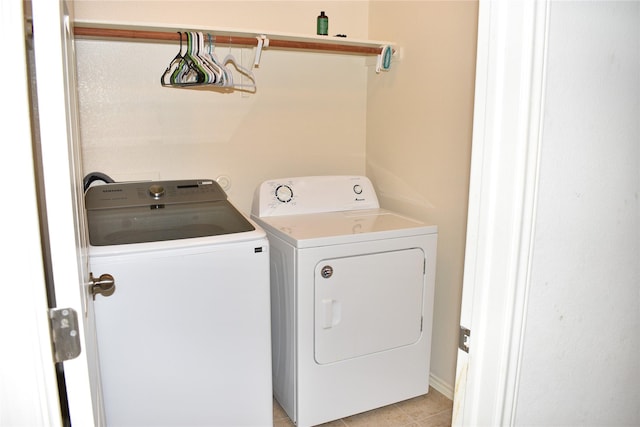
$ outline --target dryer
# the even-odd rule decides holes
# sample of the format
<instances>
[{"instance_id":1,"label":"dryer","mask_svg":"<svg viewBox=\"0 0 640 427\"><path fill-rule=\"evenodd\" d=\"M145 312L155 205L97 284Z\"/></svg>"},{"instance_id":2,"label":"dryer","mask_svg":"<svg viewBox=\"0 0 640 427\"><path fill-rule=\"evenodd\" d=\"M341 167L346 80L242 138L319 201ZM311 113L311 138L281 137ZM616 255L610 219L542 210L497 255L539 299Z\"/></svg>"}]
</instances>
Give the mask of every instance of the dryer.
<instances>
[{"instance_id":1,"label":"dryer","mask_svg":"<svg viewBox=\"0 0 640 427\"><path fill-rule=\"evenodd\" d=\"M85 196L90 241L89 256L90 271L96 277L109 273L115 279L115 291L95 296L94 307L102 390L107 426L272 426L272 404L268 242L265 232L236 209L215 180L195 180L116 183L90 187Z\"/></svg>"},{"instance_id":2,"label":"dryer","mask_svg":"<svg viewBox=\"0 0 640 427\"><path fill-rule=\"evenodd\" d=\"M377 196L370 180L361 176L317 176L266 180L255 191L251 217L267 232L270 248L273 383L274 396L293 421L300 427L310 426L345 417L427 393L429 388L430 351L437 240L437 227L379 207Z\"/></svg>"}]
</instances>

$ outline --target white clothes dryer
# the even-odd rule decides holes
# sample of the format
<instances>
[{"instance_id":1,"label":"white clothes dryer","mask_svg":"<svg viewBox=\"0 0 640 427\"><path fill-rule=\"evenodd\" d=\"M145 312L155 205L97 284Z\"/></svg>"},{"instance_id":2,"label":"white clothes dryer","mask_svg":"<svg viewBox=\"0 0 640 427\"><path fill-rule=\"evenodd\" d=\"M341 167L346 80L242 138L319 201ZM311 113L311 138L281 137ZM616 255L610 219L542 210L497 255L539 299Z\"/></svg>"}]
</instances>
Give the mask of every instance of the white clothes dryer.
<instances>
[{"instance_id":1,"label":"white clothes dryer","mask_svg":"<svg viewBox=\"0 0 640 427\"><path fill-rule=\"evenodd\" d=\"M311 426L369 410L427 393L429 388L430 352L437 238L437 227L380 208L374 187L368 178L360 176L318 176L267 180L256 189L252 209L252 218L266 231L270 242L273 368L274 396L298 427Z\"/></svg>"},{"instance_id":2,"label":"white clothes dryer","mask_svg":"<svg viewBox=\"0 0 640 427\"><path fill-rule=\"evenodd\" d=\"M223 190L211 179L107 184L89 188L85 196L90 239L89 257L90 269L95 278L108 273L115 279L115 291L96 296L94 304L101 381L107 426L272 426L272 404L268 241L264 231L238 211L228 200Z\"/></svg>"}]
</instances>

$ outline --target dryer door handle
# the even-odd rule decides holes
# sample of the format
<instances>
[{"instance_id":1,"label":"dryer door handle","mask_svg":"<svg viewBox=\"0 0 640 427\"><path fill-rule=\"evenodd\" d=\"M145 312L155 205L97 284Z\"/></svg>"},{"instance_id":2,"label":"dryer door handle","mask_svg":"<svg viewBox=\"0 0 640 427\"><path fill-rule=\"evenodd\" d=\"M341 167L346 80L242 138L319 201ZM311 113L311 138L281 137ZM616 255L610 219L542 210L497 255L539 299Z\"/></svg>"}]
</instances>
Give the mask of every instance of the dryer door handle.
<instances>
[{"instance_id":1,"label":"dryer door handle","mask_svg":"<svg viewBox=\"0 0 640 427\"><path fill-rule=\"evenodd\" d=\"M341 304L339 301L332 299L323 299L322 302L323 321L322 324L324 329L329 329L335 326L340 323L341 319Z\"/></svg>"}]
</instances>

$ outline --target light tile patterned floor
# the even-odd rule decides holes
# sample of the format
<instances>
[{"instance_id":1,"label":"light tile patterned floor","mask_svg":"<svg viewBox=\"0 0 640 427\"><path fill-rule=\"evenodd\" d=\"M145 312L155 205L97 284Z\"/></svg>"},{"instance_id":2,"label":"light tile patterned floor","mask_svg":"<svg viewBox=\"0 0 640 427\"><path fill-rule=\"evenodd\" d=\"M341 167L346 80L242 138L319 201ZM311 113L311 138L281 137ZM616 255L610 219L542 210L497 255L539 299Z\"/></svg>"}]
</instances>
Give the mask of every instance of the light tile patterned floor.
<instances>
[{"instance_id":1,"label":"light tile patterned floor","mask_svg":"<svg viewBox=\"0 0 640 427\"><path fill-rule=\"evenodd\" d=\"M425 395L377 409L323 424L322 427L440 427L451 426L452 406L452 401L431 387L429 393ZM274 399L274 427L290 427L294 425Z\"/></svg>"}]
</instances>

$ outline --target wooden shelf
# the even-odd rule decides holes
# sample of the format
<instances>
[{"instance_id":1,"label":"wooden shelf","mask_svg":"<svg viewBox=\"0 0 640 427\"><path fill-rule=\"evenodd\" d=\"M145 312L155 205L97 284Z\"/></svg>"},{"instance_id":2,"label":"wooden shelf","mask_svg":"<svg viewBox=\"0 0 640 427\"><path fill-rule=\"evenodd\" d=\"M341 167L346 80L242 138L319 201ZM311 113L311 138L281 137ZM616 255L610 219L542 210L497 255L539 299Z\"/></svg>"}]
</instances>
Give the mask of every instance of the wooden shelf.
<instances>
[{"instance_id":1,"label":"wooden shelf","mask_svg":"<svg viewBox=\"0 0 640 427\"><path fill-rule=\"evenodd\" d=\"M265 36L269 41L268 48L293 49L364 55L380 55L383 46L395 44L385 41L359 40L338 37L316 36L307 36L291 34L281 34L249 30L240 30L224 28L195 28L147 24L124 24L90 21L74 21L74 35L78 37L112 39L163 41L179 42L180 38L177 31L197 31L210 34L215 37L215 43L222 45L256 46L258 42L257 37Z\"/></svg>"}]
</instances>

